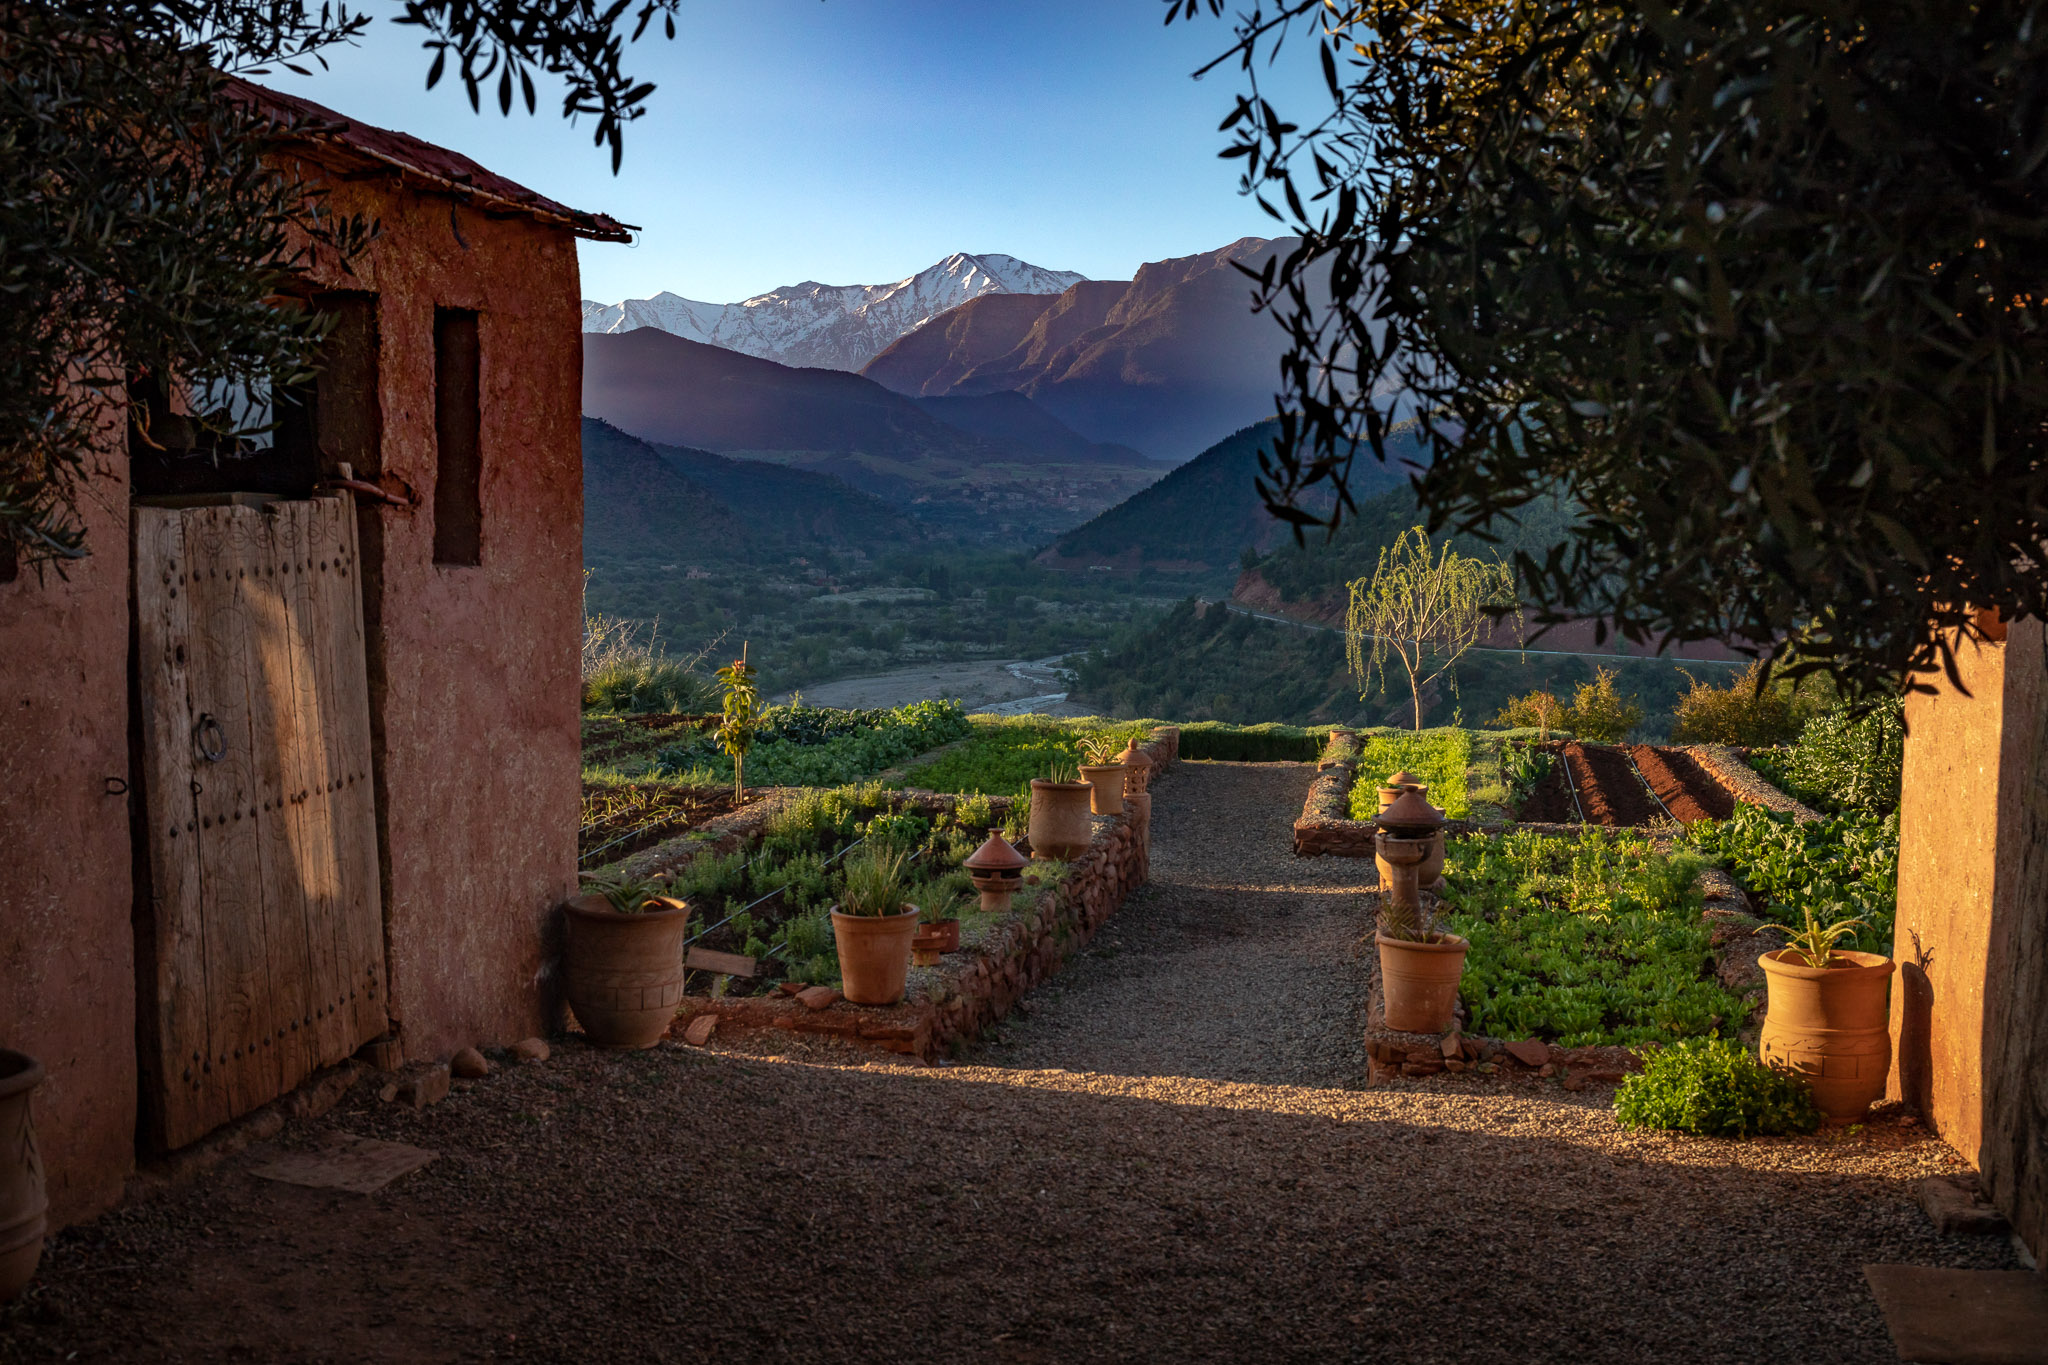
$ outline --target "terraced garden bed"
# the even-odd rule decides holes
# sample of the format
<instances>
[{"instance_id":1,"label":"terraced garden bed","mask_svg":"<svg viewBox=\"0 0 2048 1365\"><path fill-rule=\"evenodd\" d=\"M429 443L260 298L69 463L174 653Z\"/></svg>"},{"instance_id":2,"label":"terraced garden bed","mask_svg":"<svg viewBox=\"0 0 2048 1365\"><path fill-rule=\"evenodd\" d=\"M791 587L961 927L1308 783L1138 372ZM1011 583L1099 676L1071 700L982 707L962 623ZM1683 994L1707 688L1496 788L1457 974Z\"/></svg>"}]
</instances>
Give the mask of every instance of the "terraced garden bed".
<instances>
[{"instance_id":1,"label":"terraced garden bed","mask_svg":"<svg viewBox=\"0 0 2048 1365\"><path fill-rule=\"evenodd\" d=\"M584 782L578 844L578 871L590 871L618 862L737 808L730 787L704 788L659 782Z\"/></svg>"}]
</instances>

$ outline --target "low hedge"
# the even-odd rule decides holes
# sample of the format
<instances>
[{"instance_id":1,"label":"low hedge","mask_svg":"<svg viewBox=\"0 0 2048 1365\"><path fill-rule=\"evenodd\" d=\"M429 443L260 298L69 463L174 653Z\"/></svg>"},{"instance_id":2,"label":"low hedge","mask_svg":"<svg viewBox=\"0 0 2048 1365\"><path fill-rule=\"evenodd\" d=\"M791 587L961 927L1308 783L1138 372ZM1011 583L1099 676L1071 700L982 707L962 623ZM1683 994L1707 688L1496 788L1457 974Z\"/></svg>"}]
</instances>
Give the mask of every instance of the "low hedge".
<instances>
[{"instance_id":1,"label":"low hedge","mask_svg":"<svg viewBox=\"0 0 2048 1365\"><path fill-rule=\"evenodd\" d=\"M1218 722L1197 722L1181 726L1179 755L1182 759L1242 762L1315 762L1320 758L1332 726L1305 727L1271 723L1242 727Z\"/></svg>"}]
</instances>

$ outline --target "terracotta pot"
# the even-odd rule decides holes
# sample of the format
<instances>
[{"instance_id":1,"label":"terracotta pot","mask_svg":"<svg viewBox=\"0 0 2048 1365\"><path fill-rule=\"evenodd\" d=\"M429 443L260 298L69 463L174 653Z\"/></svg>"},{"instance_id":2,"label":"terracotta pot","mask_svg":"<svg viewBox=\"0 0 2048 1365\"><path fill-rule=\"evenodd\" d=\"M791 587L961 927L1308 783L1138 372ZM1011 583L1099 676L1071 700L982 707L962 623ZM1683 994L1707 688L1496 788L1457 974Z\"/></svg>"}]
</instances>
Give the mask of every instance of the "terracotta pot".
<instances>
[{"instance_id":1,"label":"terracotta pot","mask_svg":"<svg viewBox=\"0 0 2048 1365\"><path fill-rule=\"evenodd\" d=\"M1376 934L1380 960L1386 1026L1397 1031L1417 1033L1443 1033L1452 1026L1468 941L1456 935L1446 935L1437 943L1412 942Z\"/></svg>"},{"instance_id":2,"label":"terracotta pot","mask_svg":"<svg viewBox=\"0 0 2048 1365\"><path fill-rule=\"evenodd\" d=\"M904 994L913 938L918 930L918 908L906 904L900 914L882 916L848 915L833 907L831 914L842 979L841 991L847 1000L860 1004L881 1005L895 1004Z\"/></svg>"},{"instance_id":3,"label":"terracotta pot","mask_svg":"<svg viewBox=\"0 0 2048 1365\"><path fill-rule=\"evenodd\" d=\"M1758 1052L1764 1062L1793 1072L1808 1080L1821 1113L1832 1123L1857 1122L1884 1092L1891 1054L1888 1009L1888 980L1896 965L1884 955L1838 949L1832 956L1839 965L1822 969L1810 967L1790 949L1764 954L1757 960L1766 975L1768 999Z\"/></svg>"},{"instance_id":4,"label":"terracotta pot","mask_svg":"<svg viewBox=\"0 0 2048 1365\"><path fill-rule=\"evenodd\" d=\"M1114 816L1122 813L1125 773L1122 763L1097 765L1082 765L1079 770L1081 779L1092 787L1090 802L1092 812L1097 815Z\"/></svg>"},{"instance_id":5,"label":"terracotta pot","mask_svg":"<svg viewBox=\"0 0 2048 1365\"><path fill-rule=\"evenodd\" d=\"M619 914L599 895L584 895L566 902L565 994L589 1041L603 1047L646 1048L661 1040L673 1022L684 992L684 939L689 911L681 901L663 900L663 908L634 914Z\"/></svg>"},{"instance_id":6,"label":"terracotta pot","mask_svg":"<svg viewBox=\"0 0 2048 1365\"><path fill-rule=\"evenodd\" d=\"M1031 803L1028 838L1034 855L1041 858L1072 860L1086 851L1092 840L1091 799L1095 789L1089 782L1055 783L1033 778L1031 782Z\"/></svg>"},{"instance_id":7,"label":"terracotta pot","mask_svg":"<svg viewBox=\"0 0 2048 1365\"><path fill-rule=\"evenodd\" d=\"M1136 795L1147 790L1153 767L1152 760L1137 744L1134 738L1127 742L1127 748L1119 754L1118 760L1125 770L1125 784L1124 793L1127 797Z\"/></svg>"},{"instance_id":8,"label":"terracotta pot","mask_svg":"<svg viewBox=\"0 0 2048 1365\"><path fill-rule=\"evenodd\" d=\"M959 920L943 920L919 924L911 943L913 965L926 966L937 966L943 954L957 950L959 937Z\"/></svg>"},{"instance_id":9,"label":"terracotta pot","mask_svg":"<svg viewBox=\"0 0 2048 1365\"><path fill-rule=\"evenodd\" d=\"M30 1282L39 1262L45 1231L46 1202L44 1176L31 1109L31 1094L44 1078L44 1068L37 1060L21 1053L0 1049L0 1304L12 1299Z\"/></svg>"}]
</instances>

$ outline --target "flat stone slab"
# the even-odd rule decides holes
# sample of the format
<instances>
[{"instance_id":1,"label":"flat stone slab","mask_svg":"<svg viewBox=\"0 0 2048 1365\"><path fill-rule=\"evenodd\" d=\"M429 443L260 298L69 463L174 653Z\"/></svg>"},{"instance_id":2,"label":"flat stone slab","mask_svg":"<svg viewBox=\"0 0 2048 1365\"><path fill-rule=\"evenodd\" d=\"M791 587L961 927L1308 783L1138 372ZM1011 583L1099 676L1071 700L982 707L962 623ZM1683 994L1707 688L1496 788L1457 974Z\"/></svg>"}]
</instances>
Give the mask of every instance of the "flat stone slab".
<instances>
[{"instance_id":1,"label":"flat stone slab","mask_svg":"<svg viewBox=\"0 0 2048 1365\"><path fill-rule=\"evenodd\" d=\"M2048 1281L2034 1271L1976 1271L1897 1265L1866 1265L1863 1270L1882 1311L1901 1361L1933 1365L2031 1365L2042 1360L2048 1336Z\"/></svg>"},{"instance_id":2,"label":"flat stone slab","mask_svg":"<svg viewBox=\"0 0 2048 1365\"><path fill-rule=\"evenodd\" d=\"M366 1195L374 1193L397 1179L431 1162L438 1154L415 1146L336 1132L322 1146L310 1150L288 1153L252 1172L260 1178L314 1188L338 1189Z\"/></svg>"}]
</instances>

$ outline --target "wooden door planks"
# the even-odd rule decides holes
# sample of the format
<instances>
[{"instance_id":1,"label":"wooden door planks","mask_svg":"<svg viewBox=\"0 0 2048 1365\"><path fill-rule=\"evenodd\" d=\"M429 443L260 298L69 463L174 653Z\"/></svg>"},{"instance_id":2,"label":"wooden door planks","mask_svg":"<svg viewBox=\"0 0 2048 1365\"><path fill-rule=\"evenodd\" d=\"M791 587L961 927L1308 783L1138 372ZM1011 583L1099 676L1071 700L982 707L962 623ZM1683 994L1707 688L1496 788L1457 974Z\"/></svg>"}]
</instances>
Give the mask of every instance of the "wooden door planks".
<instances>
[{"instance_id":1,"label":"wooden door planks","mask_svg":"<svg viewBox=\"0 0 2048 1365\"><path fill-rule=\"evenodd\" d=\"M208 1047L204 928L200 897L199 816L190 733L193 712L189 692L189 588L182 513L139 505L134 511L138 675L142 710L144 793L148 822L155 961L152 982L155 1002L146 1024L150 1046L144 1063L155 1079L157 1137L175 1147L226 1120L220 1089L213 1085Z\"/></svg>"},{"instance_id":2,"label":"wooden door planks","mask_svg":"<svg viewBox=\"0 0 2048 1365\"><path fill-rule=\"evenodd\" d=\"M251 507L136 508L137 626L157 953L150 1065L158 1080L160 1138L178 1147L291 1088L317 1067L338 1061L384 1029L383 939L361 615L352 511L343 500L319 499Z\"/></svg>"}]
</instances>

